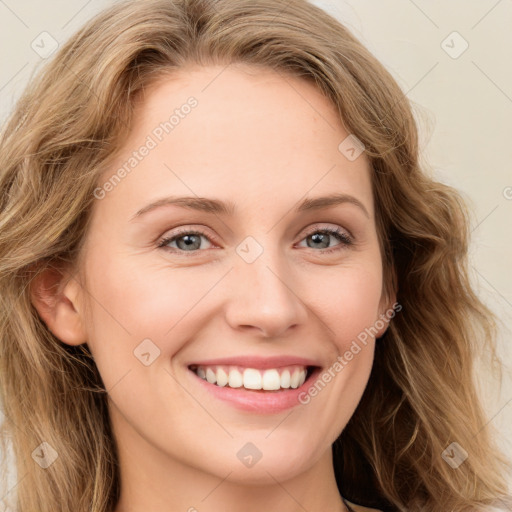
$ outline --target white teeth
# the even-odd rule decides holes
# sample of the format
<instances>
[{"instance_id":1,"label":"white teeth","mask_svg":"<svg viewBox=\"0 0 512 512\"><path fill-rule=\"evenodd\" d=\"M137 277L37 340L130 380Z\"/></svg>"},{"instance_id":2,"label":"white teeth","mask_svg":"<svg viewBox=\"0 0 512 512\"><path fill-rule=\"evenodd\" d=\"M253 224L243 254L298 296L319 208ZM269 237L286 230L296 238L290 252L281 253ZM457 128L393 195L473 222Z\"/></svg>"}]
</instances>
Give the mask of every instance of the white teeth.
<instances>
[{"instance_id":1,"label":"white teeth","mask_svg":"<svg viewBox=\"0 0 512 512\"><path fill-rule=\"evenodd\" d=\"M262 388L265 390L275 390L280 389L281 385L280 378L278 371L274 369L270 370L266 370L263 375L262 384Z\"/></svg>"},{"instance_id":2,"label":"white teeth","mask_svg":"<svg viewBox=\"0 0 512 512\"><path fill-rule=\"evenodd\" d=\"M300 379L299 372L298 370L295 370L291 376L291 378L290 382L291 388L295 388L294 389L298 387L299 379Z\"/></svg>"},{"instance_id":3,"label":"white teeth","mask_svg":"<svg viewBox=\"0 0 512 512\"><path fill-rule=\"evenodd\" d=\"M305 373L297 370L296 369L291 377L291 381L290 383L292 388L296 388L302 385L305 381L306 377Z\"/></svg>"},{"instance_id":4,"label":"white teeth","mask_svg":"<svg viewBox=\"0 0 512 512\"><path fill-rule=\"evenodd\" d=\"M252 368L247 368L243 369L235 366L213 366L211 367L197 367L195 373L201 378L208 381L209 383L224 387L238 388L242 387L252 390L260 390L275 391L280 389L297 388L305 382L308 370L304 367L291 366L284 369L274 369L260 370Z\"/></svg>"},{"instance_id":5,"label":"white teeth","mask_svg":"<svg viewBox=\"0 0 512 512\"><path fill-rule=\"evenodd\" d=\"M284 370L282 374L281 375L281 387L284 388L289 388L290 386L290 378L291 378L289 370Z\"/></svg>"},{"instance_id":6,"label":"white teeth","mask_svg":"<svg viewBox=\"0 0 512 512\"><path fill-rule=\"evenodd\" d=\"M259 371L255 369L248 369L250 368L244 370L243 377L243 386L248 389L258 390L262 388L262 379L261 375Z\"/></svg>"},{"instance_id":7,"label":"white teeth","mask_svg":"<svg viewBox=\"0 0 512 512\"><path fill-rule=\"evenodd\" d=\"M241 372L236 369L234 369L229 372L229 387L234 388L238 388L243 386L243 377L241 373Z\"/></svg>"},{"instance_id":8,"label":"white teeth","mask_svg":"<svg viewBox=\"0 0 512 512\"><path fill-rule=\"evenodd\" d=\"M228 374L221 368L219 368L216 373L217 381L217 385L222 387L226 385L228 382Z\"/></svg>"},{"instance_id":9,"label":"white teeth","mask_svg":"<svg viewBox=\"0 0 512 512\"><path fill-rule=\"evenodd\" d=\"M208 382L213 384L216 383L216 375L209 367L206 371L206 379Z\"/></svg>"}]
</instances>

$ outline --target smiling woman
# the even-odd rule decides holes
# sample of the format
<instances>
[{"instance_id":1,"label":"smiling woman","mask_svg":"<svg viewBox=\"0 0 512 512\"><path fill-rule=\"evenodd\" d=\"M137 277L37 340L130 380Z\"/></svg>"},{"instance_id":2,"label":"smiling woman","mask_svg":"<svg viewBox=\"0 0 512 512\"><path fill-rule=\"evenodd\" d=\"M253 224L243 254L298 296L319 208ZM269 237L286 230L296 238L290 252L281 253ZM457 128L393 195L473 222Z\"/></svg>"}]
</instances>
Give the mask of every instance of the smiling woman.
<instances>
[{"instance_id":1,"label":"smiling woman","mask_svg":"<svg viewBox=\"0 0 512 512\"><path fill-rule=\"evenodd\" d=\"M407 101L387 71L339 22L305 0L131 0L120 2L93 19L60 50L21 98L0 140L0 291L0 389L5 416L4 441L11 438L17 463L16 510L20 511L134 512L260 510L462 512L512 506L505 475L511 466L497 448L477 395L472 360L483 347L496 359L493 317L471 289L466 268L468 225L466 208L456 190L432 180L419 168L416 126Z\"/></svg>"}]
</instances>

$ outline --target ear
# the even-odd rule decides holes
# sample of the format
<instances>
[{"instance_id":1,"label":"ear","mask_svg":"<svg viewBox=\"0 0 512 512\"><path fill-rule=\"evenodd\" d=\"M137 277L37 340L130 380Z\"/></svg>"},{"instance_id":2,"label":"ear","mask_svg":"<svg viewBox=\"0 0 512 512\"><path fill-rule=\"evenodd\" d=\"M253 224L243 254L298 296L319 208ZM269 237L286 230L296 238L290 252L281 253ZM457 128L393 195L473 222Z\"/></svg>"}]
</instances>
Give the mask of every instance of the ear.
<instances>
[{"instance_id":1,"label":"ear","mask_svg":"<svg viewBox=\"0 0 512 512\"><path fill-rule=\"evenodd\" d=\"M82 310L80 303L82 288L79 282L67 272L53 267L47 267L33 279L30 285L30 291L31 301L43 321L51 332L64 343L71 345L79 345L87 341L87 337L82 316Z\"/></svg>"},{"instance_id":2,"label":"ear","mask_svg":"<svg viewBox=\"0 0 512 512\"><path fill-rule=\"evenodd\" d=\"M376 327L378 331L376 335L376 339L381 338L387 331L391 319L395 316L397 312L401 311L402 307L396 300L397 291L396 278L394 274L388 282L388 286L392 289L387 293L383 292L379 307L379 317L376 322Z\"/></svg>"}]
</instances>

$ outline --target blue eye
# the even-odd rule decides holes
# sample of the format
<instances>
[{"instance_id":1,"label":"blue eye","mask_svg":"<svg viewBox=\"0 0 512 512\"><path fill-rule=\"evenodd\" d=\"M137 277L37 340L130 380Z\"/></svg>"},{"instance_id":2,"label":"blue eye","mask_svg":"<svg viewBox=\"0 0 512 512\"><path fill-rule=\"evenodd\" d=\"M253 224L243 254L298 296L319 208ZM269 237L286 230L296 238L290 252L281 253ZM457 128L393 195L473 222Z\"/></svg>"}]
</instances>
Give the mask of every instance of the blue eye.
<instances>
[{"instance_id":1,"label":"blue eye","mask_svg":"<svg viewBox=\"0 0 512 512\"><path fill-rule=\"evenodd\" d=\"M189 252L196 252L199 248L201 244L201 236L209 240L209 238L206 234L201 231L192 231L184 230L170 237L165 238L158 243L158 247L163 248L168 247L171 243L175 242L184 241L178 245L178 251ZM170 248L174 250L176 248Z\"/></svg>"},{"instance_id":2,"label":"blue eye","mask_svg":"<svg viewBox=\"0 0 512 512\"><path fill-rule=\"evenodd\" d=\"M341 250L353 244L352 237L347 233L338 228L333 229L331 228L326 228L324 229L316 229L308 234L305 239L311 238L316 243L329 243L329 237L332 236L338 239L340 243L331 248L322 251L323 254L330 253L334 251ZM323 246L319 248L324 249Z\"/></svg>"},{"instance_id":3,"label":"blue eye","mask_svg":"<svg viewBox=\"0 0 512 512\"><path fill-rule=\"evenodd\" d=\"M201 236L210 242L215 238L199 230L182 230L172 236L163 238L158 244L158 248L180 253L186 256L194 256L199 250L201 246ZM316 244L329 244L329 237L335 237L340 243L330 248L322 247L320 253L324 254L343 249L353 244L352 237L346 232L338 228L325 228L323 229L316 229L305 236L302 240L306 240L309 238ZM176 243L177 247L170 247L171 243ZM315 247L315 245L308 245L309 249Z\"/></svg>"}]
</instances>

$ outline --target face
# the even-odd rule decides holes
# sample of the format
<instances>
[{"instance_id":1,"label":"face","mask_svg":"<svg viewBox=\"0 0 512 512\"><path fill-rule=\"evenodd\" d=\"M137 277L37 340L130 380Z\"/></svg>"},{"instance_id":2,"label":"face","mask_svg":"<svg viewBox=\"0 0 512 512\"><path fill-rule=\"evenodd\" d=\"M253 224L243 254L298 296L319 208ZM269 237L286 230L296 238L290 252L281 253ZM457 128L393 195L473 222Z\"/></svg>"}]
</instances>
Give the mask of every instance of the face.
<instances>
[{"instance_id":1,"label":"face","mask_svg":"<svg viewBox=\"0 0 512 512\"><path fill-rule=\"evenodd\" d=\"M364 153L354 159L338 148L348 136L330 102L311 83L241 66L187 69L148 88L136 107L134 127L109 171L101 178L83 254L81 309L90 313L84 322L89 346L111 399L110 408L116 438L134 454L151 453L163 463L174 461L221 478L236 467L232 480L263 482L275 477L279 482L305 471L327 453L357 407L372 368L375 339L366 334L391 304L383 296L383 276L374 213L369 163ZM239 463L260 452L262 459L251 467ZM343 198L335 203L316 200L336 195ZM381 321L375 337L385 332ZM300 377L303 369L307 370L307 381ZM270 389L257 391L258 383ZM315 392L307 393L320 380Z\"/></svg>"}]
</instances>

